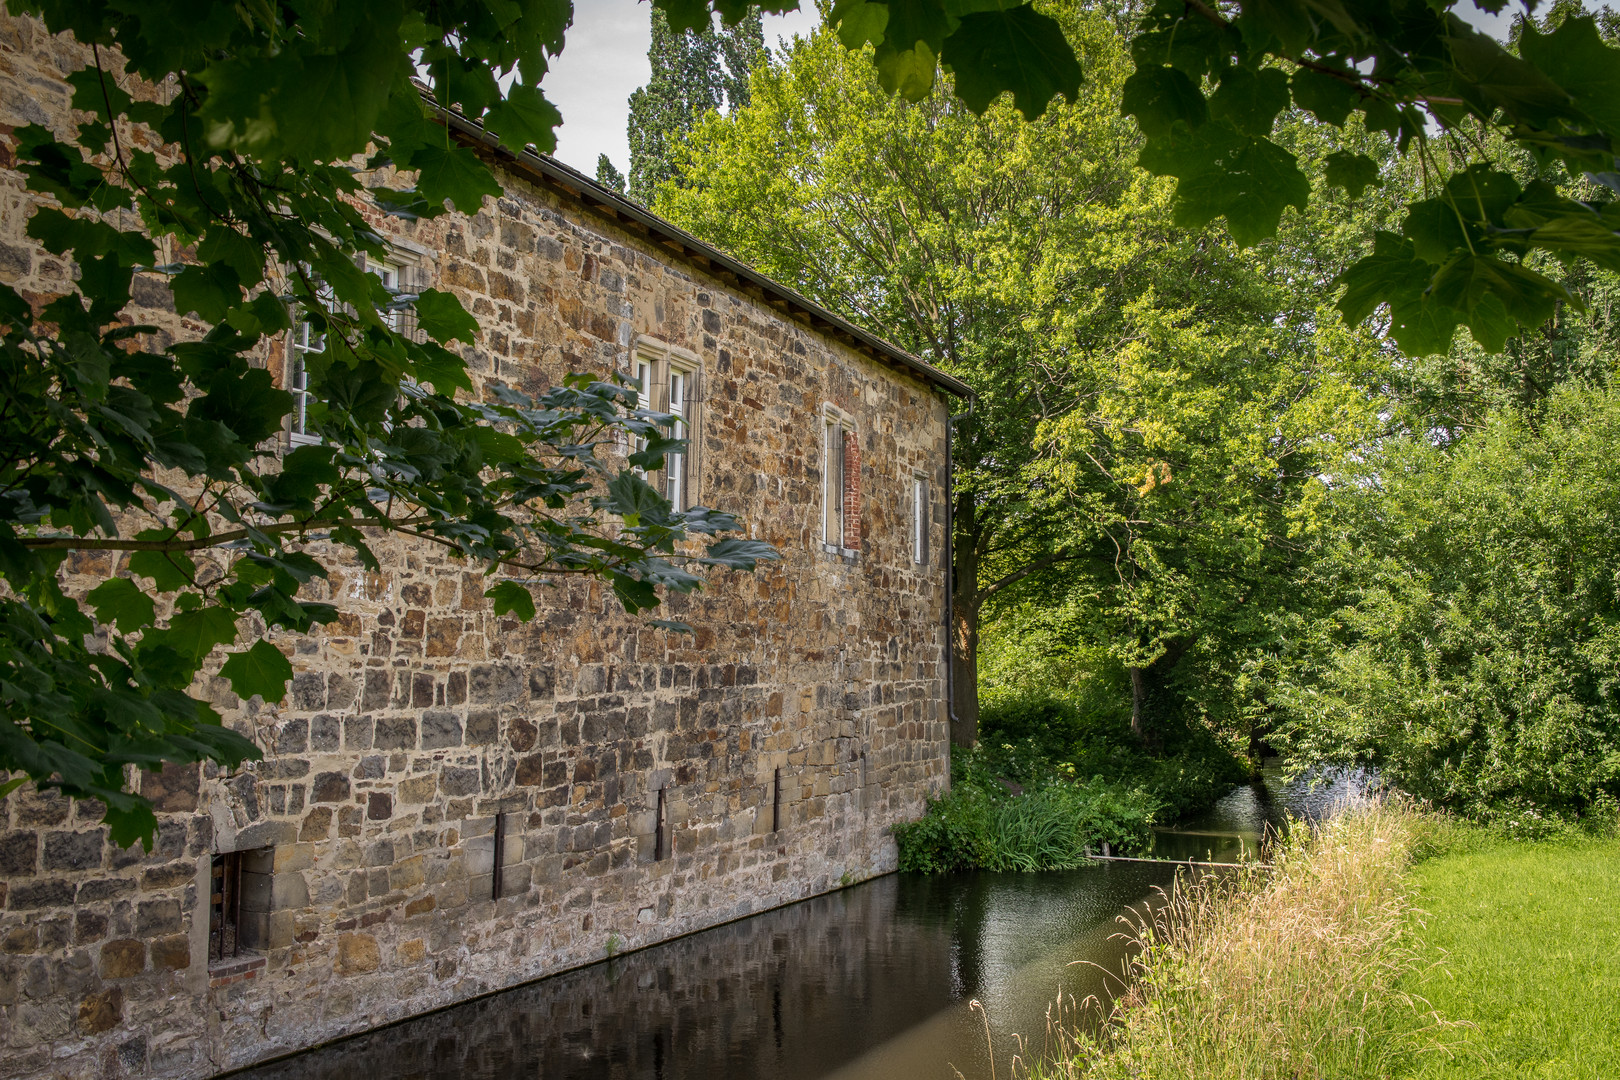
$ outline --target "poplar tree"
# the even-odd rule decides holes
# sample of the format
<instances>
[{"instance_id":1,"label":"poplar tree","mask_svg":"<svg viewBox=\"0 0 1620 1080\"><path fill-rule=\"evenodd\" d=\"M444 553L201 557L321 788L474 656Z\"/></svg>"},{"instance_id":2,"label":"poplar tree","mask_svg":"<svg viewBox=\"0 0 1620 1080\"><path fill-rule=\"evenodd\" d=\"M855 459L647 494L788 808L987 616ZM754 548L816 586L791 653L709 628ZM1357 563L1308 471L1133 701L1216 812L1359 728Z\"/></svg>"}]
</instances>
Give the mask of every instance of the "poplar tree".
<instances>
[{"instance_id":1,"label":"poplar tree","mask_svg":"<svg viewBox=\"0 0 1620 1080\"><path fill-rule=\"evenodd\" d=\"M621 194L626 192L626 180L623 174L605 153L600 153L598 159L595 176L596 181L604 187Z\"/></svg>"},{"instance_id":2,"label":"poplar tree","mask_svg":"<svg viewBox=\"0 0 1620 1080\"><path fill-rule=\"evenodd\" d=\"M754 7L735 25L673 31L662 9L652 9L652 40L648 55L653 69L649 82L631 95L628 128L630 151L629 194L639 202L650 203L659 185L677 179L675 161L685 137L702 117L712 112L736 110L749 104L748 73L766 58L760 12Z\"/></svg>"}]
</instances>

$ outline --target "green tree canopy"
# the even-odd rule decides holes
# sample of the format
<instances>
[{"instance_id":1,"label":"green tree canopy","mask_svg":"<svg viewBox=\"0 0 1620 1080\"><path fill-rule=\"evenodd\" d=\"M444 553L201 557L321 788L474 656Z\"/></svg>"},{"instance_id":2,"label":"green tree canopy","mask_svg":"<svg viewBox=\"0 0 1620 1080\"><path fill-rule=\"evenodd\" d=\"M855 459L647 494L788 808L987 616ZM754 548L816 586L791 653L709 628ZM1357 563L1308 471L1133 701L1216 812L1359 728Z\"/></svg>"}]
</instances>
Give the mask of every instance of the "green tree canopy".
<instances>
[{"instance_id":1,"label":"green tree canopy","mask_svg":"<svg viewBox=\"0 0 1620 1080\"><path fill-rule=\"evenodd\" d=\"M1394 785L1472 814L1585 811L1600 795L1620 792L1620 486L1612 461L1620 433L1620 393L1572 383L1557 389L1536 409L1497 408L1477 431L1448 448L1418 437L1388 445L1362 482L1346 485L1332 501L1300 588L1320 595L1320 616L1310 617L1308 608L1281 620L1276 669L1279 726L1273 738L1300 760L1371 763Z\"/></svg>"},{"instance_id":2,"label":"green tree canopy","mask_svg":"<svg viewBox=\"0 0 1620 1080\"><path fill-rule=\"evenodd\" d=\"M1592 16L1571 13L1549 30L1530 24L1510 48L1471 27L1457 13L1461 0L1153 0L1132 29L1130 49L1135 66L1120 103L1148 138L1137 160L1145 169L1178 180L1172 206L1177 224L1195 227L1224 217L1233 239L1246 246L1274 235L1287 208L1302 212L1330 186L1355 194L1380 181L1379 165L1367 155L1342 151L1314 184L1277 127L1292 109L1339 127L1355 116L1367 130L1385 132L1420 163L1425 184L1396 230L1381 231L1372 252L1343 269L1340 311L1353 323L1387 308L1386 329L1403 350L1417 355L1444 352L1463 325L1488 352L1551 318L1559 302L1576 299L1543 271L1545 259L1620 266L1620 108L1620 51L1604 42ZM826 14L846 47L868 48L883 87L918 102L931 92L943 63L962 102L979 113L1007 92L1026 118L1035 119L1060 95L1073 101L1086 74L1059 21L1033 3L1010 5L998 0L836 0ZM695 25L713 10L732 20L742 12L738 0L682 0L669 6L672 27ZM1529 154L1536 165L1527 183L1501 168L1484 145L1492 134ZM1598 188L1588 199L1558 193L1560 180L1587 178ZM1443 168L1434 158L1441 148L1469 163L1466 168ZM1479 9L1500 12L1506 0L1471 0ZM774 0L771 10L798 8L797 0Z\"/></svg>"},{"instance_id":3,"label":"green tree canopy","mask_svg":"<svg viewBox=\"0 0 1620 1080\"><path fill-rule=\"evenodd\" d=\"M1356 208L1341 192L1289 228L1282 243L1248 253L1207 230L1178 228L1169 222L1170 187L1131 166L1139 135L1117 108L1129 70L1126 35L1108 13L1075 5L1060 11L1093 76L1073 104L1056 104L1032 124L1005 103L975 117L942 85L914 105L887 95L871 65L822 31L755 75L753 103L694 130L679 182L659 189L658 211L965 379L978 391L971 417L958 424L954 548L958 740L971 742L979 619L1003 595L1081 596L1096 634L1120 663L1150 683L1196 645L1199 657L1217 657L1265 634L1267 604L1286 598L1281 580L1314 478L1348 447L1363 445L1380 424L1375 387L1385 378L1389 355L1332 316L1333 274L1322 267L1371 235L1366 206L1384 207L1382 194ZM1313 169L1345 142L1301 123L1288 135ZM1382 136L1360 139L1373 153L1390 153Z\"/></svg>"}]
</instances>

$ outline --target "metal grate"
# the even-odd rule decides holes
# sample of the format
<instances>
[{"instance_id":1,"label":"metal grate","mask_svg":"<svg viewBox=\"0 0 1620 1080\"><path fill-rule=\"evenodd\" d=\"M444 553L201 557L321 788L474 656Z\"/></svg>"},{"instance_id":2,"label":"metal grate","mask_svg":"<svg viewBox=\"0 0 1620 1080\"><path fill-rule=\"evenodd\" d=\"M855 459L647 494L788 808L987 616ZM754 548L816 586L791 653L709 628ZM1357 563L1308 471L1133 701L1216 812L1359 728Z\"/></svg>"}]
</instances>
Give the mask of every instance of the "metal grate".
<instances>
[{"instance_id":1,"label":"metal grate","mask_svg":"<svg viewBox=\"0 0 1620 1080\"><path fill-rule=\"evenodd\" d=\"M506 828L506 813L499 812L495 815L493 845L492 884L492 900L500 900L503 888L503 862Z\"/></svg>"},{"instance_id":2,"label":"metal grate","mask_svg":"<svg viewBox=\"0 0 1620 1080\"><path fill-rule=\"evenodd\" d=\"M242 862L242 852L215 854L212 860L210 886L210 935L209 956L216 961L238 956L240 951L240 933Z\"/></svg>"}]
</instances>

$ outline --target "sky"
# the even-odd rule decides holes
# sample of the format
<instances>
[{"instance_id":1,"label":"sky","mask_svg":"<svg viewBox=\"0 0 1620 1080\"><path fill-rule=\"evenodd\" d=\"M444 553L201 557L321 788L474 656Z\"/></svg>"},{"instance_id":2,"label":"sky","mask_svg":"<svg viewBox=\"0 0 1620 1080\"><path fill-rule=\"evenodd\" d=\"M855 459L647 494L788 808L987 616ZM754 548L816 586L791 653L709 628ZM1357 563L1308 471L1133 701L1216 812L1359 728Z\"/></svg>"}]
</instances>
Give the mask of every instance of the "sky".
<instances>
[{"instance_id":1,"label":"sky","mask_svg":"<svg viewBox=\"0 0 1620 1080\"><path fill-rule=\"evenodd\" d=\"M563 51L544 80L545 93L559 108L565 120L558 132L557 158L589 175L594 175L598 155L605 152L622 172L628 173L627 119L629 94L649 80L650 6L646 0L575 0L574 20ZM775 48L781 39L807 33L819 22L812 2L800 0L805 11L763 18L766 44ZM1462 0L1457 9L1466 20L1499 37L1505 37L1518 3L1509 3L1502 14L1494 17L1478 9L1468 0Z\"/></svg>"},{"instance_id":2,"label":"sky","mask_svg":"<svg viewBox=\"0 0 1620 1080\"><path fill-rule=\"evenodd\" d=\"M629 154L627 137L628 97L649 80L650 6L645 0L575 0L574 24L568 31L564 48L543 81L544 91L564 116L555 157L589 175L594 175L598 155L605 152L622 172L628 173ZM807 10L783 16L764 15L764 33L766 44L775 48L780 38L808 33L819 22L812 3L801 0Z\"/></svg>"}]
</instances>

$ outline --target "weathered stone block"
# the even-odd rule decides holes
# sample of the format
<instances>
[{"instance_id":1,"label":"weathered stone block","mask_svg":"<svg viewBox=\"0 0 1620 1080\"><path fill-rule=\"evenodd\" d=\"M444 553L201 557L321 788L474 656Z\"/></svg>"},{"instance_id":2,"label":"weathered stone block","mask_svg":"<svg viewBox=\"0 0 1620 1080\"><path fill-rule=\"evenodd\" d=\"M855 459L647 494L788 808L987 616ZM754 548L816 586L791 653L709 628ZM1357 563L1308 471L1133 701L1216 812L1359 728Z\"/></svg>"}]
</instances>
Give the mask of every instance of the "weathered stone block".
<instances>
[{"instance_id":1,"label":"weathered stone block","mask_svg":"<svg viewBox=\"0 0 1620 1080\"><path fill-rule=\"evenodd\" d=\"M417 723L415 718L407 716L381 717L376 722L374 745L377 749L393 749L398 750L415 749L418 744Z\"/></svg>"},{"instance_id":2,"label":"weathered stone block","mask_svg":"<svg viewBox=\"0 0 1620 1080\"><path fill-rule=\"evenodd\" d=\"M317 773L313 782L310 799L312 804L346 802L350 794L350 782L348 777L340 772Z\"/></svg>"},{"instance_id":3,"label":"weathered stone block","mask_svg":"<svg viewBox=\"0 0 1620 1080\"><path fill-rule=\"evenodd\" d=\"M445 766L440 775L440 789L447 796L455 797L476 795L481 789L481 778L479 769Z\"/></svg>"},{"instance_id":4,"label":"weathered stone block","mask_svg":"<svg viewBox=\"0 0 1620 1080\"><path fill-rule=\"evenodd\" d=\"M34 882L23 882L12 884L8 892L7 905L10 910L19 911L70 906L74 901L75 889L71 882L59 878Z\"/></svg>"},{"instance_id":5,"label":"weathered stone block","mask_svg":"<svg viewBox=\"0 0 1620 1080\"><path fill-rule=\"evenodd\" d=\"M346 718L343 722L343 735L344 749L351 752L371 749L373 744L373 735L374 721L371 715Z\"/></svg>"},{"instance_id":6,"label":"weathered stone block","mask_svg":"<svg viewBox=\"0 0 1620 1080\"><path fill-rule=\"evenodd\" d=\"M437 796L438 778L436 774L427 774L401 782L395 790L401 804L420 804L432 801Z\"/></svg>"},{"instance_id":7,"label":"weathered stone block","mask_svg":"<svg viewBox=\"0 0 1620 1080\"><path fill-rule=\"evenodd\" d=\"M108 921L106 916L94 911L82 910L75 913L73 939L74 943L81 945L94 943L104 938L108 931Z\"/></svg>"},{"instance_id":8,"label":"weathered stone block","mask_svg":"<svg viewBox=\"0 0 1620 1080\"><path fill-rule=\"evenodd\" d=\"M123 1019L123 990L117 986L100 992L87 995L80 1002L78 1012L78 1028L83 1034L94 1035L115 1028Z\"/></svg>"},{"instance_id":9,"label":"weathered stone block","mask_svg":"<svg viewBox=\"0 0 1620 1080\"><path fill-rule=\"evenodd\" d=\"M333 813L332 808L318 806L309 810L303 820L299 833L299 841L314 841L326 839L330 836Z\"/></svg>"},{"instance_id":10,"label":"weathered stone block","mask_svg":"<svg viewBox=\"0 0 1620 1080\"><path fill-rule=\"evenodd\" d=\"M103 862L106 834L104 829L82 832L54 832L45 836L42 864L46 870L76 871L100 868Z\"/></svg>"},{"instance_id":11,"label":"weathered stone block","mask_svg":"<svg viewBox=\"0 0 1620 1080\"><path fill-rule=\"evenodd\" d=\"M0 834L0 878L16 878L36 874L40 836L33 831L14 831Z\"/></svg>"},{"instance_id":12,"label":"weathered stone block","mask_svg":"<svg viewBox=\"0 0 1620 1080\"><path fill-rule=\"evenodd\" d=\"M301 718L285 721L276 735L275 750L277 754L299 754L307 752L309 743L309 721Z\"/></svg>"},{"instance_id":13,"label":"weathered stone block","mask_svg":"<svg viewBox=\"0 0 1620 1080\"><path fill-rule=\"evenodd\" d=\"M151 958L153 967L160 970L175 971L189 968L191 961L191 944L188 936L181 934L164 936L151 943Z\"/></svg>"},{"instance_id":14,"label":"weathered stone block","mask_svg":"<svg viewBox=\"0 0 1620 1080\"><path fill-rule=\"evenodd\" d=\"M341 744L342 724L338 717L322 714L311 719L309 723L309 749L314 752L329 752L338 750Z\"/></svg>"},{"instance_id":15,"label":"weathered stone block","mask_svg":"<svg viewBox=\"0 0 1620 1080\"><path fill-rule=\"evenodd\" d=\"M137 904L136 932L142 937L149 939L158 935L179 932L182 928L181 907L179 901L171 899L143 901Z\"/></svg>"},{"instance_id":16,"label":"weathered stone block","mask_svg":"<svg viewBox=\"0 0 1620 1080\"><path fill-rule=\"evenodd\" d=\"M462 744L462 724L459 716L452 712L442 709L430 709L422 714L420 736L422 749L426 750L456 747Z\"/></svg>"},{"instance_id":17,"label":"weathered stone block","mask_svg":"<svg viewBox=\"0 0 1620 1080\"><path fill-rule=\"evenodd\" d=\"M195 881L197 873L196 865L188 861L178 861L158 867L149 868L143 871L141 885L144 890L157 891L184 886Z\"/></svg>"}]
</instances>

